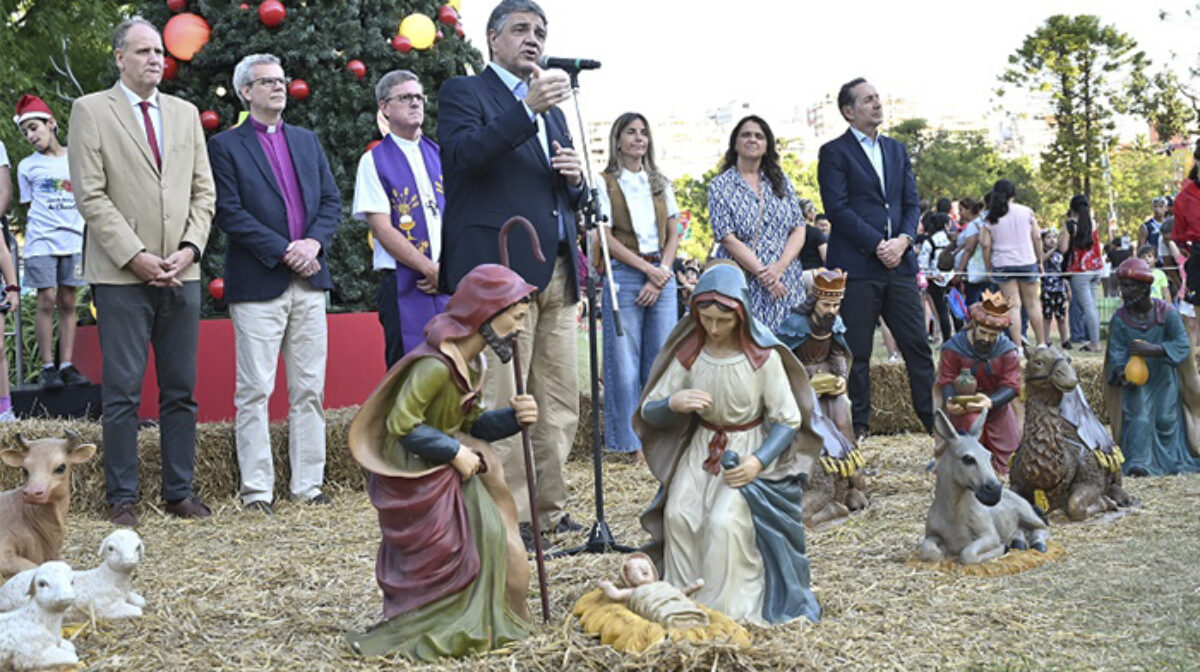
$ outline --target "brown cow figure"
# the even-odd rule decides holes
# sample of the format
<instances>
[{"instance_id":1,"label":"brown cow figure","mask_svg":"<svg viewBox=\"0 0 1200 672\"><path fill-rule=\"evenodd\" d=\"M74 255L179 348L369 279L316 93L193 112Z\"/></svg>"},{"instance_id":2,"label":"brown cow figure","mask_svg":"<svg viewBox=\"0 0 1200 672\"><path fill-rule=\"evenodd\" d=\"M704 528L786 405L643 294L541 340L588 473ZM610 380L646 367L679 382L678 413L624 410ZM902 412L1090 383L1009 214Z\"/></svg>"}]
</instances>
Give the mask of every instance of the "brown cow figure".
<instances>
[{"instance_id":1,"label":"brown cow figure","mask_svg":"<svg viewBox=\"0 0 1200 672\"><path fill-rule=\"evenodd\" d=\"M92 458L96 451L96 445L82 443L77 434L67 429L66 438L47 438L27 440L19 434L15 437L17 446L0 449L0 459L9 466L22 468L26 475L25 486L0 493L0 576L7 578L21 571L33 568L45 562L59 559L63 545L66 521L70 503L71 467Z\"/></svg>"}]
</instances>

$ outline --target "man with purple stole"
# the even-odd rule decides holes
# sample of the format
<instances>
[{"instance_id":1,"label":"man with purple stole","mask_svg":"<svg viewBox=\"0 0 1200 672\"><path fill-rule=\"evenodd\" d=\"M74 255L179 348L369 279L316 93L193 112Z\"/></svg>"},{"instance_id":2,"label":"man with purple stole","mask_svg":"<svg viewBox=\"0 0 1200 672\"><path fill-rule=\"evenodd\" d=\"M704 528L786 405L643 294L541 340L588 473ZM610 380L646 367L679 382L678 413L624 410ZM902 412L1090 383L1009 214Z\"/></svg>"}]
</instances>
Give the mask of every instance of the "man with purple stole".
<instances>
[{"instance_id":1,"label":"man with purple stole","mask_svg":"<svg viewBox=\"0 0 1200 672\"><path fill-rule=\"evenodd\" d=\"M441 239L441 214L445 206L439 145L422 135L425 97L417 76L408 70L394 70L383 76L376 85L376 95L381 115L388 121L389 134L359 159L353 207L354 217L368 221L373 241L374 267L381 277L376 299L385 337L385 358L389 368L411 349L424 342L423 329L431 317L443 311L449 297L437 291Z\"/></svg>"},{"instance_id":2,"label":"man with purple stole","mask_svg":"<svg viewBox=\"0 0 1200 672\"><path fill-rule=\"evenodd\" d=\"M341 216L341 200L319 139L312 131L283 123L281 116L286 105L288 81L277 57L267 54L247 55L234 69L233 87L250 112L241 125L211 137L208 149L217 189L215 224L228 235L225 266L225 295L234 327L237 357L236 442L241 478L241 497L247 510L272 513L274 477L269 431L268 400L273 389L281 346L286 368L289 400L290 494L294 500L326 505L330 499L321 492L325 459L325 424L323 402L327 347L325 292L332 289L326 254Z\"/></svg>"}]
</instances>

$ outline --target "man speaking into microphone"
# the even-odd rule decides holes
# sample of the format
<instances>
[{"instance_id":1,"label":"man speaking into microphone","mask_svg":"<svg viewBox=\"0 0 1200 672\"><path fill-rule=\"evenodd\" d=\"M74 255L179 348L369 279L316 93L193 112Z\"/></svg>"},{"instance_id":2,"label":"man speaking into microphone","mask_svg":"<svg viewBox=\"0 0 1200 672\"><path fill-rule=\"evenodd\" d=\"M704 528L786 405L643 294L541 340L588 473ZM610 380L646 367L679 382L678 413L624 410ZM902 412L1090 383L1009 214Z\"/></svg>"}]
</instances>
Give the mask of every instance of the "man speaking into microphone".
<instances>
[{"instance_id":1,"label":"man speaking into microphone","mask_svg":"<svg viewBox=\"0 0 1200 672\"><path fill-rule=\"evenodd\" d=\"M576 211L585 198L581 159L573 147L563 113L556 106L570 97L570 81L564 70L539 68L546 34L544 11L532 0L503 0L492 12L486 25L490 63L480 75L448 79L439 92L439 136L446 197L440 277L443 292L452 293L461 279L478 264L499 263L498 230L512 215L526 217L537 230L545 262L537 261L527 236L518 227L508 239L511 267L539 290L518 341L522 375L539 408L539 421L531 429L541 529L558 532L582 529L565 512L566 490L562 470L578 425L578 391L575 319L578 296ZM520 437L494 443L502 458L505 478L517 504L526 548L532 548L529 503ZM489 408L506 408L515 392L511 364L503 363L487 348L488 369L482 397Z\"/></svg>"}]
</instances>

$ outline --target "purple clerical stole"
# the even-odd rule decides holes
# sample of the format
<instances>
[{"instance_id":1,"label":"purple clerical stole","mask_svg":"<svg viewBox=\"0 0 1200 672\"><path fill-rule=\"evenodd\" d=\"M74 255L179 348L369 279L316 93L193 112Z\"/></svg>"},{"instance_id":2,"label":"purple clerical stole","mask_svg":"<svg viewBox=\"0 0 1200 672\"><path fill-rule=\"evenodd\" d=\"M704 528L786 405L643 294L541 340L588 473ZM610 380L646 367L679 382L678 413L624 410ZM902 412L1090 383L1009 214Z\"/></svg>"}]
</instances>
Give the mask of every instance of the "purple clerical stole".
<instances>
[{"instance_id":1,"label":"purple clerical stole","mask_svg":"<svg viewBox=\"0 0 1200 672\"><path fill-rule=\"evenodd\" d=\"M284 131L283 121L276 125L272 133L269 128L251 117L250 121L273 173L284 200L289 229L290 239L294 241L304 238L306 228L307 212L300 189L298 179Z\"/></svg>"},{"instance_id":2,"label":"purple clerical stole","mask_svg":"<svg viewBox=\"0 0 1200 672\"><path fill-rule=\"evenodd\" d=\"M387 137L372 150L372 156L379 179L391 205L392 225L402 233L415 248L426 256L432 258L425 212L413 173L406 156L393 139ZM443 294L429 295L418 289L417 282L425 276L399 261L396 265L396 279L402 343L405 354L424 341L424 327L433 316L443 311L449 298ZM423 135L418 144L426 172L434 189L438 212L444 212L445 200L441 189L442 171L438 145Z\"/></svg>"}]
</instances>

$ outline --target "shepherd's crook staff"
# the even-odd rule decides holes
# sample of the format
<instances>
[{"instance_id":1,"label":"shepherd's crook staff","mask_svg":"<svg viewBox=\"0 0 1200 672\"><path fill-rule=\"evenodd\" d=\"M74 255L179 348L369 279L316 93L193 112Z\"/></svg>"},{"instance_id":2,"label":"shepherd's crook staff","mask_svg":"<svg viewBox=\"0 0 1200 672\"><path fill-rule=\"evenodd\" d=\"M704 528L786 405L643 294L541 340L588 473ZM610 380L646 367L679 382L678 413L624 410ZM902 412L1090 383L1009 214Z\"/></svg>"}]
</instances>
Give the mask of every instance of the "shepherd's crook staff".
<instances>
[{"instance_id":1,"label":"shepherd's crook staff","mask_svg":"<svg viewBox=\"0 0 1200 672\"><path fill-rule=\"evenodd\" d=\"M550 611L538 507L531 441L528 427L522 426L521 431L527 486L530 501L531 523L534 545L543 619L546 624L550 619ZM547 261L540 248L540 240L532 224L525 217L515 216L505 222L499 231L500 260L503 266L510 267L507 240L509 232L515 224L520 224L530 237L535 258L540 262ZM512 360L515 383L516 395L525 395L525 388L521 373L519 345L514 342Z\"/></svg>"}]
</instances>

